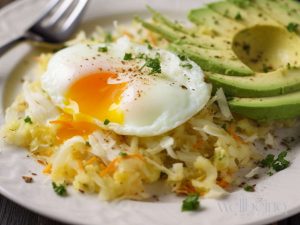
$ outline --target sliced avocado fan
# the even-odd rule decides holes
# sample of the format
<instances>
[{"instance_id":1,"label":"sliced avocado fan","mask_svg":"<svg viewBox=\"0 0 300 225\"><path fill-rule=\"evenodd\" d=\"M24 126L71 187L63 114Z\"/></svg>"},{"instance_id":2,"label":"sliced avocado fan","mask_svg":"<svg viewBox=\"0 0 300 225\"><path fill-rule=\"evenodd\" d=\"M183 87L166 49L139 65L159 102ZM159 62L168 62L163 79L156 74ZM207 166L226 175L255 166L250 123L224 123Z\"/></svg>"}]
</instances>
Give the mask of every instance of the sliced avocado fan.
<instances>
[{"instance_id":1,"label":"sliced avocado fan","mask_svg":"<svg viewBox=\"0 0 300 225\"><path fill-rule=\"evenodd\" d=\"M254 119L285 119L300 116L300 95L300 3L293 0L226 0L207 4L206 6L191 10L188 15L188 19L193 23L194 27L188 27L172 21L149 7L149 11L153 14L152 21L138 20L144 27L160 35L169 41L171 50L187 57L196 62L205 72L207 80L213 84L214 89L223 88L226 95L236 97L228 102L232 111Z\"/></svg>"},{"instance_id":2,"label":"sliced avocado fan","mask_svg":"<svg viewBox=\"0 0 300 225\"><path fill-rule=\"evenodd\" d=\"M185 55L192 59L201 66L204 70L234 76L250 76L255 73L246 65L241 61L240 61L231 48L231 40L227 37L221 37L206 35L197 35L194 30L190 30L177 23L171 21L149 7L148 8L153 15L153 22L151 23L138 18L136 18L144 27L163 36L165 38L173 44L170 45L171 49L179 54Z\"/></svg>"}]
</instances>

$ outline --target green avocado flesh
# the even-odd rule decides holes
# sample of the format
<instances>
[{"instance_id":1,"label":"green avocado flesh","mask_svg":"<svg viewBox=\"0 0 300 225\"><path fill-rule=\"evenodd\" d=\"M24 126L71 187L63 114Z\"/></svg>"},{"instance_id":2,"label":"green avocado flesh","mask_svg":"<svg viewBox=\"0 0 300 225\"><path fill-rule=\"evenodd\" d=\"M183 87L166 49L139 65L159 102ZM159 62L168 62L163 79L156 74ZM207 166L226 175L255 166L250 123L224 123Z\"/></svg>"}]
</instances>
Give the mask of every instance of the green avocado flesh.
<instances>
[{"instance_id":1,"label":"green avocado flesh","mask_svg":"<svg viewBox=\"0 0 300 225\"><path fill-rule=\"evenodd\" d=\"M197 9L191 10L188 16L189 20L199 26L203 25L215 31L215 33L219 34L221 36L229 36L229 37L233 34L234 34L245 27L244 26L236 21L229 19L210 9L206 7L205 7Z\"/></svg>"},{"instance_id":2,"label":"green avocado flesh","mask_svg":"<svg viewBox=\"0 0 300 225\"><path fill-rule=\"evenodd\" d=\"M211 3L199 8L193 9L188 13L188 18L194 26L184 26L165 17L151 8L147 8L153 15L152 21L138 20L144 27L158 34L168 40L170 49L180 55L184 55L197 63L205 72L206 80L213 84L214 89L222 88L226 96L236 97L228 103L232 111L250 118L260 120L270 120L294 118L300 116L300 12L300 3L293 0L225 0Z\"/></svg>"},{"instance_id":3,"label":"green avocado flesh","mask_svg":"<svg viewBox=\"0 0 300 225\"><path fill-rule=\"evenodd\" d=\"M222 52L227 54L222 54L219 50L198 48L192 45L178 44L171 44L170 49L182 55L185 55L197 63L201 66L203 70L226 74L226 75L239 76L248 76L253 74L252 70L246 66L232 54L232 51L227 52L226 50L222 51Z\"/></svg>"},{"instance_id":4,"label":"green avocado flesh","mask_svg":"<svg viewBox=\"0 0 300 225\"><path fill-rule=\"evenodd\" d=\"M300 115L300 92L296 92L290 94L273 97L259 98L235 98L229 101L228 103L230 107L231 111L243 115L252 119L259 120L274 120L287 119L296 117Z\"/></svg>"},{"instance_id":5,"label":"green avocado flesh","mask_svg":"<svg viewBox=\"0 0 300 225\"><path fill-rule=\"evenodd\" d=\"M226 76L214 73L206 73L207 78L210 82L214 84L215 89L222 87L227 96L248 97L267 97L280 95L289 93L300 90L300 69L293 69L289 70L281 69L276 71L268 73L256 73L255 76L243 77L236 77Z\"/></svg>"}]
</instances>

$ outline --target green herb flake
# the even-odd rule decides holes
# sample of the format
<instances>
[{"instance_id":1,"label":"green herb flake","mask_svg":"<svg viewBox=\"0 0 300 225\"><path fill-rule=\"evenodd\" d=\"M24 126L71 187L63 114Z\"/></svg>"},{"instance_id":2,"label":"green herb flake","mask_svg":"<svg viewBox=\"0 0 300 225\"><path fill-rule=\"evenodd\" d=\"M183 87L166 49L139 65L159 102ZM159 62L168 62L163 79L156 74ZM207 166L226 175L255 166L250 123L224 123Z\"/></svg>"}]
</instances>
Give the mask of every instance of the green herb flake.
<instances>
[{"instance_id":1,"label":"green herb flake","mask_svg":"<svg viewBox=\"0 0 300 225\"><path fill-rule=\"evenodd\" d=\"M65 196L67 195L67 191L65 185L61 184L62 185L57 185L56 183L52 182L52 186L57 195L61 196Z\"/></svg>"},{"instance_id":2,"label":"green herb flake","mask_svg":"<svg viewBox=\"0 0 300 225\"><path fill-rule=\"evenodd\" d=\"M145 54L144 53L140 53L135 57L139 59L144 59L145 58Z\"/></svg>"},{"instance_id":3,"label":"green herb flake","mask_svg":"<svg viewBox=\"0 0 300 225\"><path fill-rule=\"evenodd\" d=\"M235 20L242 20L243 19L241 14L239 13L237 13L235 17Z\"/></svg>"},{"instance_id":4,"label":"green herb flake","mask_svg":"<svg viewBox=\"0 0 300 225\"><path fill-rule=\"evenodd\" d=\"M104 125L108 125L110 122L110 120L106 119L104 121Z\"/></svg>"},{"instance_id":5,"label":"green herb flake","mask_svg":"<svg viewBox=\"0 0 300 225\"><path fill-rule=\"evenodd\" d=\"M122 152L122 151L118 154L122 157L128 156L129 155L125 152Z\"/></svg>"},{"instance_id":6,"label":"green herb flake","mask_svg":"<svg viewBox=\"0 0 300 225\"><path fill-rule=\"evenodd\" d=\"M141 70L145 67L147 67L151 69L151 70L150 74L159 73L161 73L161 69L160 60L158 57L154 58L147 57L146 56L145 63L140 69Z\"/></svg>"},{"instance_id":7,"label":"green herb flake","mask_svg":"<svg viewBox=\"0 0 300 225\"><path fill-rule=\"evenodd\" d=\"M125 60L132 60L133 58L132 59L132 54L130 53L125 53L124 57L122 58Z\"/></svg>"},{"instance_id":8,"label":"green herb flake","mask_svg":"<svg viewBox=\"0 0 300 225\"><path fill-rule=\"evenodd\" d=\"M264 73L268 73L270 71L270 67L264 64L263 65L263 71Z\"/></svg>"},{"instance_id":9,"label":"green herb flake","mask_svg":"<svg viewBox=\"0 0 300 225\"><path fill-rule=\"evenodd\" d=\"M287 168L290 164L291 163L284 158L287 156L287 151L284 151L280 153L277 158L274 162L272 166L275 171L278 172Z\"/></svg>"},{"instance_id":10,"label":"green herb flake","mask_svg":"<svg viewBox=\"0 0 300 225\"><path fill-rule=\"evenodd\" d=\"M288 166L289 168L290 163L287 159L286 161L287 151L282 151L277 157L277 158L272 154L267 155L265 159L261 160L261 161L259 164L260 167L265 168L273 169L276 172L278 172L287 168ZM272 173L270 170L269 173Z\"/></svg>"},{"instance_id":11,"label":"green herb flake","mask_svg":"<svg viewBox=\"0 0 300 225\"><path fill-rule=\"evenodd\" d=\"M291 22L291 23L288 24L287 27L286 27L289 32L297 32L299 25L299 24Z\"/></svg>"},{"instance_id":12,"label":"green herb flake","mask_svg":"<svg viewBox=\"0 0 300 225\"><path fill-rule=\"evenodd\" d=\"M273 176L274 173L270 171L267 173L267 175L272 176Z\"/></svg>"},{"instance_id":13,"label":"green herb flake","mask_svg":"<svg viewBox=\"0 0 300 225\"><path fill-rule=\"evenodd\" d=\"M245 191L250 192L255 192L255 185L245 185L244 188Z\"/></svg>"},{"instance_id":14,"label":"green herb flake","mask_svg":"<svg viewBox=\"0 0 300 225\"><path fill-rule=\"evenodd\" d=\"M147 46L148 49L151 50L154 48L148 43Z\"/></svg>"},{"instance_id":15,"label":"green herb flake","mask_svg":"<svg viewBox=\"0 0 300 225\"><path fill-rule=\"evenodd\" d=\"M105 46L106 47L99 47L98 50L100 52L107 52L108 50L109 49Z\"/></svg>"},{"instance_id":16,"label":"green herb flake","mask_svg":"<svg viewBox=\"0 0 300 225\"><path fill-rule=\"evenodd\" d=\"M259 167L266 168L271 168L274 161L275 156L273 154L269 154L264 158L266 159L261 160L259 164L261 166Z\"/></svg>"},{"instance_id":17,"label":"green herb flake","mask_svg":"<svg viewBox=\"0 0 300 225\"><path fill-rule=\"evenodd\" d=\"M188 58L184 55L178 55L179 59L182 61L186 61Z\"/></svg>"},{"instance_id":18,"label":"green herb flake","mask_svg":"<svg viewBox=\"0 0 300 225\"><path fill-rule=\"evenodd\" d=\"M184 68L191 69L193 68L193 65L189 63L184 63L186 64L180 64L180 66Z\"/></svg>"},{"instance_id":19,"label":"green herb flake","mask_svg":"<svg viewBox=\"0 0 300 225\"><path fill-rule=\"evenodd\" d=\"M182 204L182 206L181 210L184 211L195 211L199 209L200 205L199 199L199 195L197 193L193 193L193 194L188 195L184 200Z\"/></svg>"},{"instance_id":20,"label":"green herb flake","mask_svg":"<svg viewBox=\"0 0 300 225\"><path fill-rule=\"evenodd\" d=\"M30 117L28 116L26 116L24 120L25 123L32 124L33 123Z\"/></svg>"}]
</instances>

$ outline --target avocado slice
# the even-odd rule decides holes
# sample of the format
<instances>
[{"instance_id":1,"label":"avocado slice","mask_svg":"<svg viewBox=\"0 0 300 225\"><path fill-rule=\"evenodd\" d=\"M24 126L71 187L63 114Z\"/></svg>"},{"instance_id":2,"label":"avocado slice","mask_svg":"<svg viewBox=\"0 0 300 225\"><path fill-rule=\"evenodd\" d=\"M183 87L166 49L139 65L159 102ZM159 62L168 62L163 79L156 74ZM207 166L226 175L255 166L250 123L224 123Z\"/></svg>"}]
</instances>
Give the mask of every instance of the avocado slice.
<instances>
[{"instance_id":1,"label":"avocado slice","mask_svg":"<svg viewBox=\"0 0 300 225\"><path fill-rule=\"evenodd\" d=\"M195 47L197 46L182 44L171 44L170 49L176 52L181 55L185 55L194 61L199 65L200 65L203 70L207 71L211 71L216 73L220 73L232 76L249 76L253 75L253 71L239 60L236 57L231 50L229 51L222 51L210 49L206 49Z\"/></svg>"},{"instance_id":2,"label":"avocado slice","mask_svg":"<svg viewBox=\"0 0 300 225\"><path fill-rule=\"evenodd\" d=\"M215 2L208 4L208 7L212 9L214 11L230 19L234 20L247 26L251 26L259 24L272 25L278 25L278 23L262 11L255 8L252 4L248 4L244 6L239 4L236 3L238 2L232 1L221 1L219 2Z\"/></svg>"},{"instance_id":3,"label":"avocado slice","mask_svg":"<svg viewBox=\"0 0 300 225\"><path fill-rule=\"evenodd\" d=\"M219 74L210 73L206 73L208 79L213 85L215 89L222 87L227 96L248 97L266 97L280 95L289 93L300 90L300 69L292 69L282 68L282 69L268 73L256 73L255 76L247 77L240 77L226 76Z\"/></svg>"},{"instance_id":4,"label":"avocado slice","mask_svg":"<svg viewBox=\"0 0 300 225\"><path fill-rule=\"evenodd\" d=\"M157 21L162 24L164 24L169 27L176 31L182 32L183 33L192 35L192 32L186 28L182 25L177 22L174 22L164 16L152 8L153 7L147 6L148 11L152 14L153 18L153 20Z\"/></svg>"},{"instance_id":5,"label":"avocado slice","mask_svg":"<svg viewBox=\"0 0 300 225\"><path fill-rule=\"evenodd\" d=\"M289 8L292 6L292 3L288 4L283 4L278 1L274 0L258 0L255 4L267 14L271 16L274 20L276 20L284 26L288 28L290 24L294 24L298 26L297 30L295 31L300 34L300 14L294 13L293 8ZM299 9L300 5L299 3L297 8L295 9ZM284 1L288 3L288 0Z\"/></svg>"},{"instance_id":6,"label":"avocado slice","mask_svg":"<svg viewBox=\"0 0 300 225\"><path fill-rule=\"evenodd\" d=\"M239 31L244 28L245 28L245 26L235 21L231 20L207 7L202 7L204 8L195 9L190 11L188 15L189 20L197 25L201 25L213 30L215 33L226 37L227 36L232 36Z\"/></svg>"},{"instance_id":7,"label":"avocado slice","mask_svg":"<svg viewBox=\"0 0 300 225\"><path fill-rule=\"evenodd\" d=\"M234 98L228 102L231 111L255 120L279 120L284 119L295 118L300 116L300 92L295 92L285 95L277 96L273 97L259 98Z\"/></svg>"},{"instance_id":8,"label":"avocado slice","mask_svg":"<svg viewBox=\"0 0 300 225\"><path fill-rule=\"evenodd\" d=\"M221 1L217 2L214 2L207 5L209 8L223 16L233 20L235 20L238 22L243 22L246 17L247 19L247 12L244 12L246 11L242 9L228 1Z\"/></svg>"},{"instance_id":9,"label":"avocado slice","mask_svg":"<svg viewBox=\"0 0 300 225\"><path fill-rule=\"evenodd\" d=\"M145 21L140 18L136 17L135 19L139 22L146 28L161 35L166 39L169 41L184 44L188 44L204 48L226 50L231 49L231 43L226 40L228 39L218 38L220 37L211 38L211 37L207 35L203 35L200 37L196 38L176 30L175 31L173 27L167 26L171 23L165 24L164 23L158 24L147 22Z\"/></svg>"}]
</instances>

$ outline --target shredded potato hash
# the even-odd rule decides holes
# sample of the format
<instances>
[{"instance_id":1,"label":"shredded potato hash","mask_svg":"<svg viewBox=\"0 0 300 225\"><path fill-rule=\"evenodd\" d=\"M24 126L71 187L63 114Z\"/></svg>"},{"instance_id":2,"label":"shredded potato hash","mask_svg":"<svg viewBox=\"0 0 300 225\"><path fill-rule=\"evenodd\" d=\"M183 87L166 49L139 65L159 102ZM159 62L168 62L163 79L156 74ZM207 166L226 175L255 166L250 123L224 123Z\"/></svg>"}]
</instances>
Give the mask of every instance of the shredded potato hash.
<instances>
[{"instance_id":1,"label":"shredded potato hash","mask_svg":"<svg viewBox=\"0 0 300 225\"><path fill-rule=\"evenodd\" d=\"M233 118L227 105L226 99L222 90L218 90L216 94L201 112L182 125L169 132L159 136L145 138L132 136L122 136L106 130L98 129L88 136L75 136L70 138L62 143L57 139L57 132L59 128L59 123L52 122L62 113L51 101L49 97L41 88L40 77L46 70L48 62L52 55L51 53L40 54L37 61L40 71L33 82L25 82L21 93L7 110L4 126L2 128L2 134L6 142L27 148L32 156L44 165L43 173L48 174L55 183L73 185L79 192L98 193L101 198L106 200L121 199L143 199L151 197L145 190L146 185L162 180L167 183L171 191L177 194L187 194L196 192L202 196L211 197L220 197L227 193L228 188L235 184L236 174L242 168L253 168L254 162L259 160L261 156L256 150L253 144L254 140L263 139L272 145L273 141L271 132L273 125L269 124L260 124L244 118ZM95 43L114 40L119 37L125 35L135 42L140 43L148 43L154 46L166 47L165 41L158 39L156 35L142 28L136 23L124 26L115 25L115 31L111 34L106 33L99 27L89 36L82 32L73 40L66 43L67 46L79 43ZM31 120L24 120L27 116Z\"/></svg>"}]
</instances>

